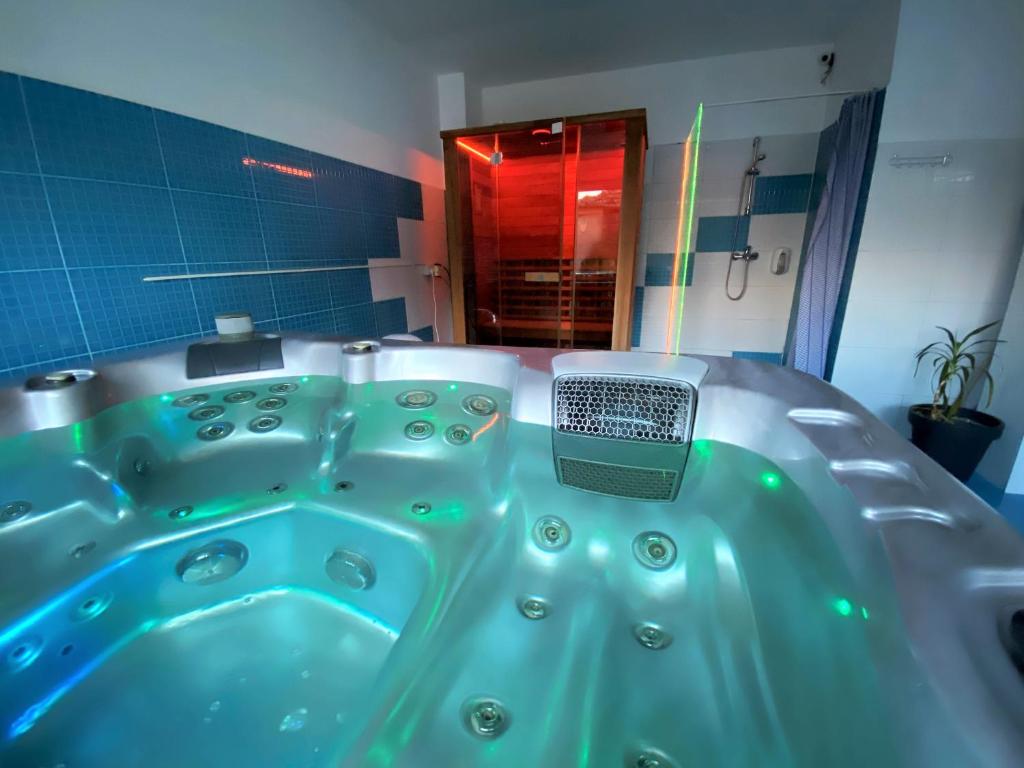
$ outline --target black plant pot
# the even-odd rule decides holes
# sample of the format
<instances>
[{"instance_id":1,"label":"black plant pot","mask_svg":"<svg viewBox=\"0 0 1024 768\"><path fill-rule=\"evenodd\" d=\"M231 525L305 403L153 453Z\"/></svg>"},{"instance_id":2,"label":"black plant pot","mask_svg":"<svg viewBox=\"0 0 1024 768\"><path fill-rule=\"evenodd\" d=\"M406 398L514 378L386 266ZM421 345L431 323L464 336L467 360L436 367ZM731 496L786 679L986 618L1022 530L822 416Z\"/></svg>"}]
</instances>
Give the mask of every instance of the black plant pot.
<instances>
[{"instance_id":1,"label":"black plant pot","mask_svg":"<svg viewBox=\"0 0 1024 768\"><path fill-rule=\"evenodd\" d=\"M953 422L936 421L930 418L931 404L918 404L909 407L908 418L912 428L912 442L960 481L965 482L971 477L991 443L1002 435L1005 427L1004 422L993 416L973 409L961 408Z\"/></svg>"}]
</instances>

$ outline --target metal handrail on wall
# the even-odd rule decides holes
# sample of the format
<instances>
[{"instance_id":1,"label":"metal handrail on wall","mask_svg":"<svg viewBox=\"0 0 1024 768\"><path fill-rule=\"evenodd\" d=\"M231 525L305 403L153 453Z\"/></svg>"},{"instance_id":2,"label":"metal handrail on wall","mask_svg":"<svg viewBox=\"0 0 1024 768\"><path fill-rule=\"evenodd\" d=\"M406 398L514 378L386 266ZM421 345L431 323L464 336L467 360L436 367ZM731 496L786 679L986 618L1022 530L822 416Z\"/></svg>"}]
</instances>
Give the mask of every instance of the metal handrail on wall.
<instances>
[{"instance_id":1,"label":"metal handrail on wall","mask_svg":"<svg viewBox=\"0 0 1024 768\"><path fill-rule=\"evenodd\" d=\"M158 282L243 276L252 276L280 274L306 273L393 268L422 268L429 265L418 263L404 263L402 264L390 264L311 267L305 267L253 270L225 271L217 272L146 276L142 278L142 282Z\"/></svg>"}]
</instances>

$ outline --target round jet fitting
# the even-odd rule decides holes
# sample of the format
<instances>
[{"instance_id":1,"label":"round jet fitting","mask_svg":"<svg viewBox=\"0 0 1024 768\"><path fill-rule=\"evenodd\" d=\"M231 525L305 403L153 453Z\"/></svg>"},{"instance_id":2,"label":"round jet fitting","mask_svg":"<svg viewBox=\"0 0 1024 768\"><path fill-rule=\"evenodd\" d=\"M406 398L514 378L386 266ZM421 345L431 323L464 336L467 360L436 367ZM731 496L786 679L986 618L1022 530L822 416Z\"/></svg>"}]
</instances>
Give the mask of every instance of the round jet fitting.
<instances>
[{"instance_id":1,"label":"round jet fitting","mask_svg":"<svg viewBox=\"0 0 1024 768\"><path fill-rule=\"evenodd\" d=\"M222 421L205 424L197 430L197 437L202 440L207 441L215 441L225 438L233 432L234 426L229 422Z\"/></svg>"},{"instance_id":2,"label":"round jet fitting","mask_svg":"<svg viewBox=\"0 0 1024 768\"><path fill-rule=\"evenodd\" d=\"M23 669L33 663L39 656L44 644L41 637L33 637L23 638L11 648L7 655L7 662L9 669L13 672Z\"/></svg>"},{"instance_id":3,"label":"round jet fitting","mask_svg":"<svg viewBox=\"0 0 1024 768\"><path fill-rule=\"evenodd\" d=\"M287 405L287 400L282 397L269 397L261 400L256 403L256 408L263 411L273 411L281 409Z\"/></svg>"},{"instance_id":4,"label":"round jet fitting","mask_svg":"<svg viewBox=\"0 0 1024 768\"><path fill-rule=\"evenodd\" d=\"M447 428L444 435L445 441L452 445L463 445L471 441L472 437L472 431L467 425L457 424Z\"/></svg>"},{"instance_id":5,"label":"round jet fitting","mask_svg":"<svg viewBox=\"0 0 1024 768\"><path fill-rule=\"evenodd\" d=\"M248 550L241 542L230 540L222 540L213 542L189 552L179 560L175 568L178 578L185 583L201 585L213 584L227 579L239 572L247 564Z\"/></svg>"},{"instance_id":6,"label":"round jet fitting","mask_svg":"<svg viewBox=\"0 0 1024 768\"><path fill-rule=\"evenodd\" d=\"M238 404L248 402L256 398L257 394L256 392L249 390L239 390L228 393L223 398L223 402L231 404Z\"/></svg>"},{"instance_id":7,"label":"round jet fitting","mask_svg":"<svg viewBox=\"0 0 1024 768\"><path fill-rule=\"evenodd\" d=\"M627 755L624 765L628 768L677 768L677 763L661 750L653 748L646 748Z\"/></svg>"},{"instance_id":8,"label":"round jet fitting","mask_svg":"<svg viewBox=\"0 0 1024 768\"><path fill-rule=\"evenodd\" d=\"M26 516L32 510L32 503L22 500L5 503L0 509L0 524L13 522Z\"/></svg>"},{"instance_id":9,"label":"round jet fitting","mask_svg":"<svg viewBox=\"0 0 1024 768\"><path fill-rule=\"evenodd\" d=\"M274 430L281 425L282 419L278 416L269 414L253 418L248 424L248 428L251 432L258 433L266 433Z\"/></svg>"},{"instance_id":10,"label":"round jet fitting","mask_svg":"<svg viewBox=\"0 0 1024 768\"><path fill-rule=\"evenodd\" d=\"M654 570L663 570L669 568L674 563L676 556L676 547L672 539L662 532L648 531L638 535L633 542L633 552L635 556L644 566Z\"/></svg>"},{"instance_id":11,"label":"round jet fitting","mask_svg":"<svg viewBox=\"0 0 1024 768\"><path fill-rule=\"evenodd\" d=\"M405 391L397 395L395 399L398 405L404 408L416 410L426 408L432 405L436 402L437 398L436 394L428 390L417 389Z\"/></svg>"},{"instance_id":12,"label":"round jet fitting","mask_svg":"<svg viewBox=\"0 0 1024 768\"><path fill-rule=\"evenodd\" d=\"M498 737L506 731L510 723L510 716L504 706L498 701L491 698L480 697L467 700L462 706L462 719L469 732L482 739L493 739Z\"/></svg>"},{"instance_id":13,"label":"round jet fitting","mask_svg":"<svg viewBox=\"0 0 1024 768\"><path fill-rule=\"evenodd\" d=\"M435 431L433 425L429 422L421 420L417 420L407 424L404 430L405 435L409 440L420 441L425 440L431 437Z\"/></svg>"},{"instance_id":14,"label":"round jet fitting","mask_svg":"<svg viewBox=\"0 0 1024 768\"><path fill-rule=\"evenodd\" d=\"M188 407L192 407L203 404L209 400L209 395L204 393L194 393L192 394L180 396L172 401L171 405L175 407L180 407L184 408Z\"/></svg>"},{"instance_id":15,"label":"round jet fitting","mask_svg":"<svg viewBox=\"0 0 1024 768\"><path fill-rule=\"evenodd\" d=\"M72 612L71 617L73 621L80 622L87 621L95 618L104 612L109 606L113 600L113 596L110 592L105 594L99 594L90 596L80 603Z\"/></svg>"},{"instance_id":16,"label":"round jet fitting","mask_svg":"<svg viewBox=\"0 0 1024 768\"><path fill-rule=\"evenodd\" d=\"M70 557L77 559L84 557L95 549L96 545L96 541L90 541L77 545L71 548L68 553Z\"/></svg>"},{"instance_id":17,"label":"round jet fitting","mask_svg":"<svg viewBox=\"0 0 1024 768\"><path fill-rule=\"evenodd\" d=\"M492 398L488 396L480 394L472 394L463 399L462 404L463 410L472 415L481 416L488 416L492 414L496 411L497 407L496 401Z\"/></svg>"},{"instance_id":18,"label":"round jet fitting","mask_svg":"<svg viewBox=\"0 0 1024 768\"><path fill-rule=\"evenodd\" d=\"M371 588L375 582L375 570L371 562L361 554L349 550L338 548L326 560L325 569L328 576L334 581L356 591L360 591Z\"/></svg>"},{"instance_id":19,"label":"round jet fitting","mask_svg":"<svg viewBox=\"0 0 1024 768\"><path fill-rule=\"evenodd\" d=\"M634 635L638 642L644 647L653 650L660 650L668 647L672 642L672 636L658 625L651 623L643 623L634 626Z\"/></svg>"},{"instance_id":20,"label":"round jet fitting","mask_svg":"<svg viewBox=\"0 0 1024 768\"><path fill-rule=\"evenodd\" d=\"M533 596L528 596L521 599L518 606L521 613L525 618L532 620L540 620L546 618L550 613L550 606L544 599Z\"/></svg>"},{"instance_id":21,"label":"round jet fitting","mask_svg":"<svg viewBox=\"0 0 1024 768\"><path fill-rule=\"evenodd\" d=\"M188 414L189 418L195 421L206 421L217 418L223 415L225 410L222 406L216 405L209 405L197 408L193 410Z\"/></svg>"},{"instance_id":22,"label":"round jet fitting","mask_svg":"<svg viewBox=\"0 0 1024 768\"><path fill-rule=\"evenodd\" d=\"M571 532L567 523L559 517L553 516L545 516L537 521L533 530L534 540L540 548L550 551L554 551L562 549L570 542Z\"/></svg>"}]
</instances>

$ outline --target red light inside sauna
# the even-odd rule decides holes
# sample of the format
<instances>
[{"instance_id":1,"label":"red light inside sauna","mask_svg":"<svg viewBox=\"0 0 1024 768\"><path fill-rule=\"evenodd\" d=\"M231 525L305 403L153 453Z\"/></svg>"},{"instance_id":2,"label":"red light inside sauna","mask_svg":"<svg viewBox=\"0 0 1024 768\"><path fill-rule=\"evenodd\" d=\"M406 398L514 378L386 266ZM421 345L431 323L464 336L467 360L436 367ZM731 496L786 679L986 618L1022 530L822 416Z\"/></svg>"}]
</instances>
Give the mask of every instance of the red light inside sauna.
<instances>
[{"instance_id":1,"label":"red light inside sauna","mask_svg":"<svg viewBox=\"0 0 1024 768\"><path fill-rule=\"evenodd\" d=\"M460 148L480 158L489 163L491 162L491 156L473 147L463 140L459 139L456 141L456 145Z\"/></svg>"},{"instance_id":2,"label":"red light inside sauna","mask_svg":"<svg viewBox=\"0 0 1024 768\"><path fill-rule=\"evenodd\" d=\"M313 178L312 171L282 164L259 160L247 156L242 158L243 165L248 166L255 166L269 169L282 174L306 178Z\"/></svg>"},{"instance_id":3,"label":"red light inside sauna","mask_svg":"<svg viewBox=\"0 0 1024 768\"><path fill-rule=\"evenodd\" d=\"M625 122L616 120L568 126L558 135L546 126L501 132L497 137L503 157L500 165L467 161L460 173L461 195L467 204L463 221L465 269L474 277L473 301L467 310L467 326L475 343L574 348L610 348L613 328L624 164ZM458 148L488 161L494 135L479 134L456 139Z\"/></svg>"}]
</instances>

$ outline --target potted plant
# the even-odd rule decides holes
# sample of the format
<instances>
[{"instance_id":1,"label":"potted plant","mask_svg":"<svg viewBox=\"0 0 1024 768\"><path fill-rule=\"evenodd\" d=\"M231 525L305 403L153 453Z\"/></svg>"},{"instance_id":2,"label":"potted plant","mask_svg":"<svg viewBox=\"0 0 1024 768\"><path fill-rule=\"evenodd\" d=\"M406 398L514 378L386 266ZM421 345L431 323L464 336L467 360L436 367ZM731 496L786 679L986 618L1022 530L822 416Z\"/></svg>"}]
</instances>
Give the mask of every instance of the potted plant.
<instances>
[{"instance_id":1,"label":"potted plant","mask_svg":"<svg viewBox=\"0 0 1024 768\"><path fill-rule=\"evenodd\" d=\"M929 344L916 354L915 377L923 362L930 359L933 365L934 392L931 404L914 404L909 409L908 418L912 427L912 442L960 481L965 482L972 475L991 443L1002 435L1005 426L1001 419L963 405L976 383L988 384L986 407L991 404L994 382L987 368L977 370L978 361L991 355L999 339L978 337L986 331L996 325L998 321L980 326L959 338L949 329L939 326L947 339Z\"/></svg>"}]
</instances>

